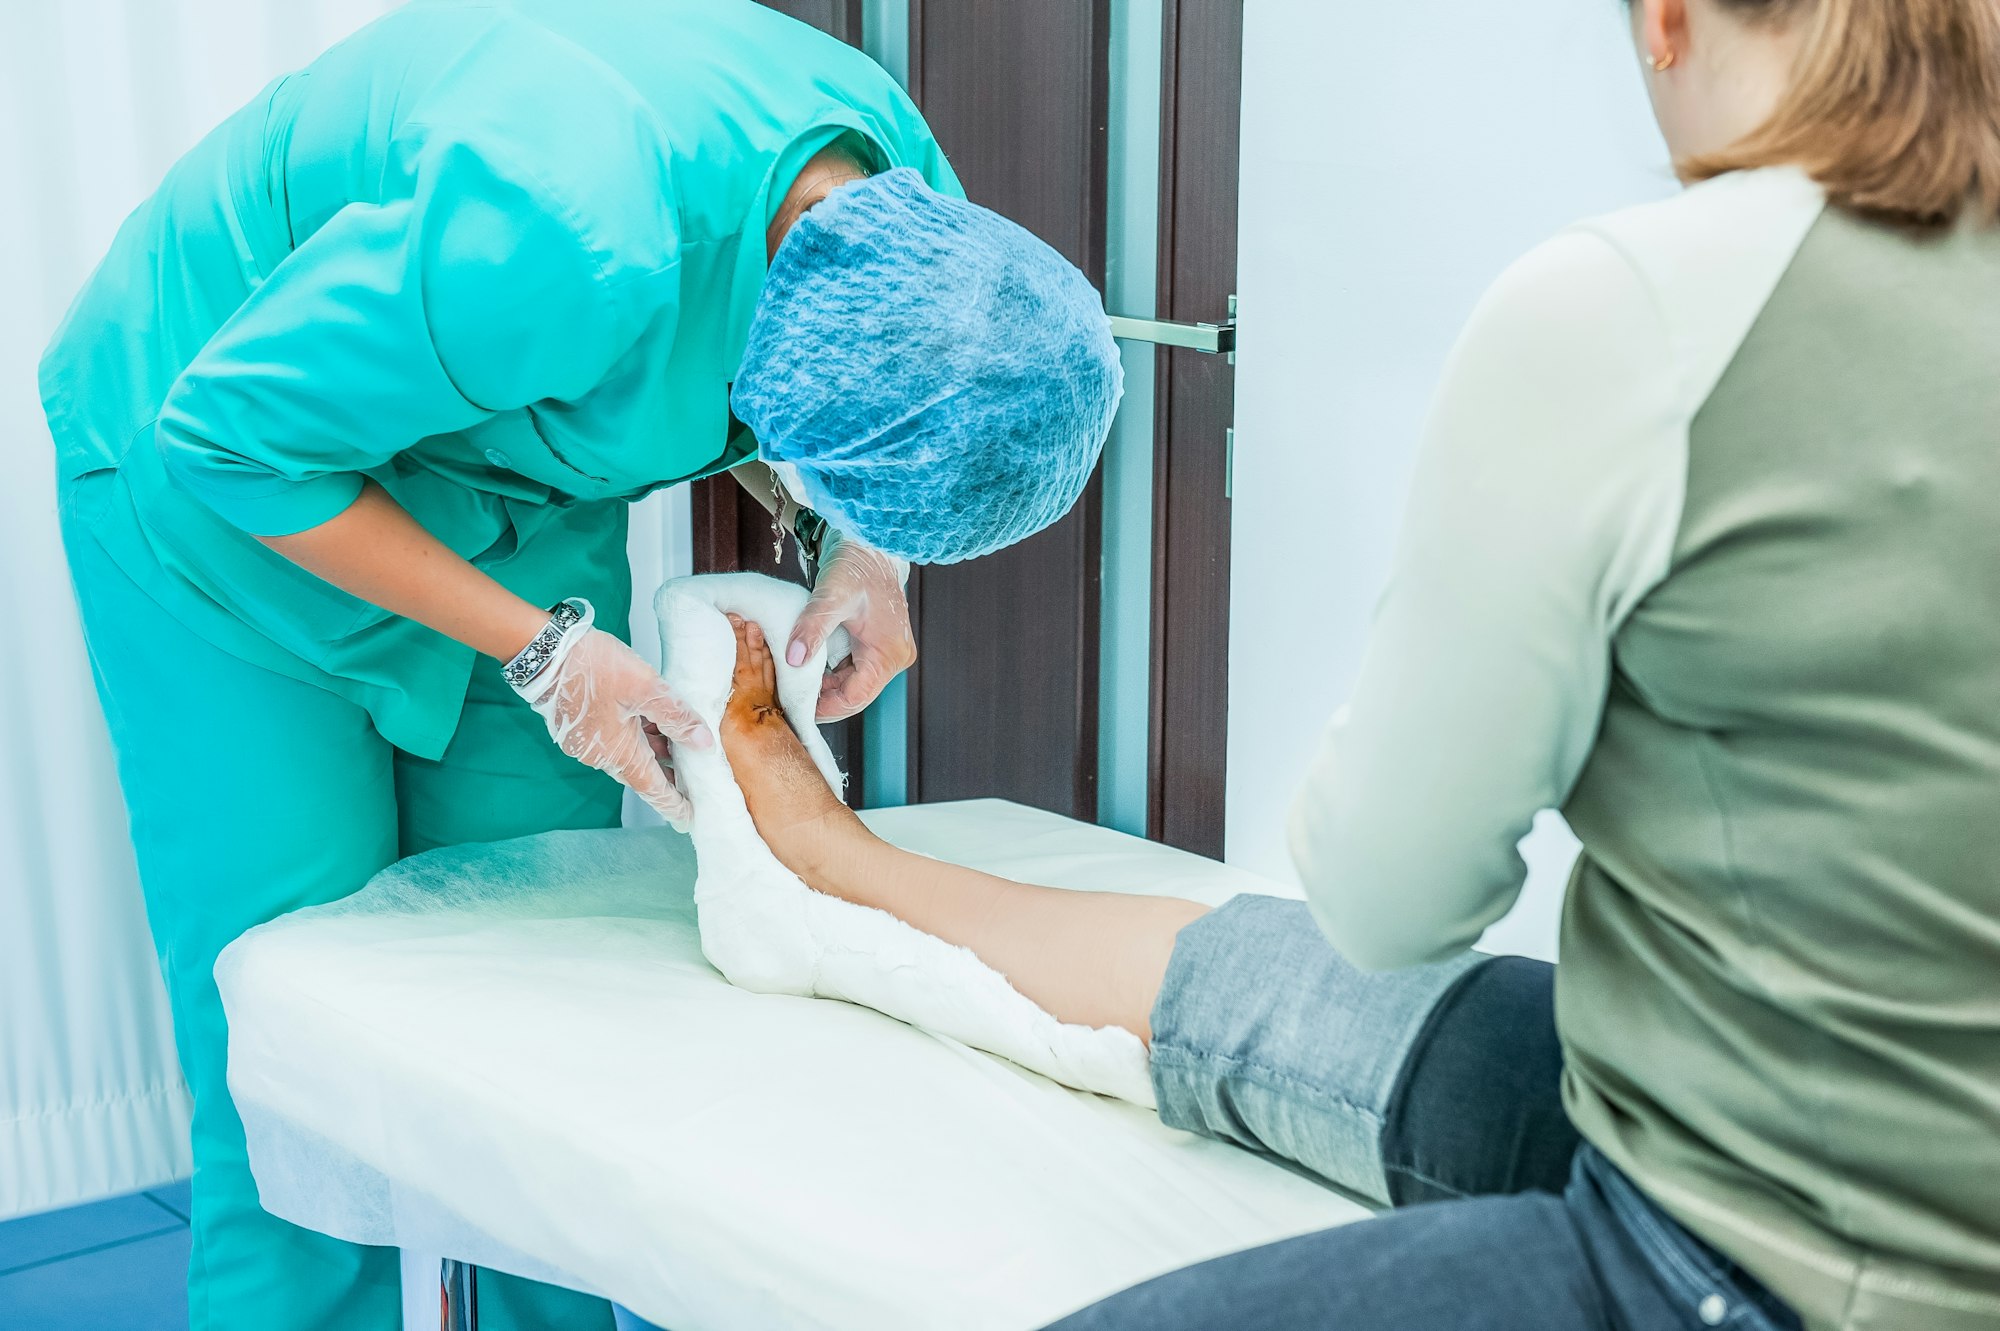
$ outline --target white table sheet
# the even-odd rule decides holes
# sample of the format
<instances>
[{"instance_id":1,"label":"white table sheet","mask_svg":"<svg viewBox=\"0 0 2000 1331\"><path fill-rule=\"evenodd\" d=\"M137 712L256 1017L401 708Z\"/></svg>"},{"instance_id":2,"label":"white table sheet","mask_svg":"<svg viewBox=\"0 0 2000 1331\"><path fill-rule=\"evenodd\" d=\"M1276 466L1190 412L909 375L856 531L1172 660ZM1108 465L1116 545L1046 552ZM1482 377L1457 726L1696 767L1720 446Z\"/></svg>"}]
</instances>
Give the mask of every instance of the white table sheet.
<instances>
[{"instance_id":1,"label":"white table sheet","mask_svg":"<svg viewBox=\"0 0 2000 1331\"><path fill-rule=\"evenodd\" d=\"M686 838L666 831L561 833L406 860L346 903L289 916L244 936L217 965L231 1026L230 1074L266 1207L291 1221L354 1241L432 1251L602 1294L675 1331L1035 1327L1136 1281L1211 1256L1364 1216L1357 1204L1271 1162L1164 1127L1150 1111L1069 1091L1001 1061L844 1003L751 994L728 985L701 958L690 896L694 866ZM1195 856L1001 801L875 811L868 822L895 843L1034 883L1221 899L1275 886Z\"/></svg>"}]
</instances>

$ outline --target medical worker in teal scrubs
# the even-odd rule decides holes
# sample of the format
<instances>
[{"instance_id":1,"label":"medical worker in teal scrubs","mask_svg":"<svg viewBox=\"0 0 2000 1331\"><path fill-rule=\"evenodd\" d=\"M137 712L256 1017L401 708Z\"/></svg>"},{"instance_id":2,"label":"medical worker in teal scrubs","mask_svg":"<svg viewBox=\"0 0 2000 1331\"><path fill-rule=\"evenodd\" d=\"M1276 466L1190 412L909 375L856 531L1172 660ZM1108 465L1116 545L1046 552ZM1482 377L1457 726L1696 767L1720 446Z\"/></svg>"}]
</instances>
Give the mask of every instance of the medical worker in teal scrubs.
<instances>
[{"instance_id":1,"label":"medical worker in teal scrubs","mask_svg":"<svg viewBox=\"0 0 2000 1331\"><path fill-rule=\"evenodd\" d=\"M920 115L888 76L855 50L745 0L416 0L271 87L197 146L125 224L44 358L41 387L56 443L63 528L194 1108L192 1331L386 1331L400 1322L397 1255L301 1230L261 1211L225 1075L226 1031L211 972L219 949L257 922L348 894L396 858L439 845L617 823L622 782L675 822L687 813L671 774L671 747L714 740L622 638L631 595L624 505L660 487L732 469L817 547L817 587L795 653L844 625L854 656L827 677L821 716L851 715L914 657L900 582L906 563L967 559L1030 535L1075 502L1099 451L1120 386L1102 307L1082 276L1017 227L966 202ZM604 1303L519 1280L490 1279L481 1290L487 1328L609 1328Z\"/></svg>"}]
</instances>

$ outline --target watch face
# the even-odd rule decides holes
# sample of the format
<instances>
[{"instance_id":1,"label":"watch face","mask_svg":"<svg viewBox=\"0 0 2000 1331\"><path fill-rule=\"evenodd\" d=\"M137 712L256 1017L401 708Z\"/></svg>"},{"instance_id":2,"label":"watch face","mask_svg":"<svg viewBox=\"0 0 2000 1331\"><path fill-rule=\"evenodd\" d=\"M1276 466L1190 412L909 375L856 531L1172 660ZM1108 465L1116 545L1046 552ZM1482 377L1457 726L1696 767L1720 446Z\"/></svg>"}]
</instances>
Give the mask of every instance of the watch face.
<instances>
[{"instance_id":1,"label":"watch face","mask_svg":"<svg viewBox=\"0 0 2000 1331\"><path fill-rule=\"evenodd\" d=\"M800 511L795 521L795 531L801 547L807 557L817 562L820 554L826 527L824 519L809 509Z\"/></svg>"}]
</instances>

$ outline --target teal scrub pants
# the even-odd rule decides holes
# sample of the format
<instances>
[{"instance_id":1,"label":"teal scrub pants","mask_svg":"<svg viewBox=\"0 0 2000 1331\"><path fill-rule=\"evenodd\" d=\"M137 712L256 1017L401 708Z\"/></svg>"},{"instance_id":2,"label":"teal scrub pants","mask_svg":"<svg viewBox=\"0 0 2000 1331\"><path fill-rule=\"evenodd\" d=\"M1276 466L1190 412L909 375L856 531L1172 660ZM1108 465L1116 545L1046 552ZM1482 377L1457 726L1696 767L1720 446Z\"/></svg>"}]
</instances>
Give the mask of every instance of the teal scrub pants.
<instances>
[{"instance_id":1,"label":"teal scrub pants","mask_svg":"<svg viewBox=\"0 0 2000 1331\"><path fill-rule=\"evenodd\" d=\"M487 662L475 671L455 737L440 761L419 760L382 740L364 710L325 691L251 665L199 639L142 592L84 528L65 513L64 534L99 694L113 736L148 915L171 1005L180 1062L193 1096L191 1331L392 1331L401 1326L398 1252L352 1245L289 1224L261 1210L238 1116L226 1087L227 1026L212 971L218 952L245 930L285 913L345 897L399 857L448 844L489 841L560 828L603 828L618 824L622 794L616 783L560 754L540 721ZM482 1331L612 1331L610 1305L569 1291L481 1273Z\"/></svg>"}]
</instances>

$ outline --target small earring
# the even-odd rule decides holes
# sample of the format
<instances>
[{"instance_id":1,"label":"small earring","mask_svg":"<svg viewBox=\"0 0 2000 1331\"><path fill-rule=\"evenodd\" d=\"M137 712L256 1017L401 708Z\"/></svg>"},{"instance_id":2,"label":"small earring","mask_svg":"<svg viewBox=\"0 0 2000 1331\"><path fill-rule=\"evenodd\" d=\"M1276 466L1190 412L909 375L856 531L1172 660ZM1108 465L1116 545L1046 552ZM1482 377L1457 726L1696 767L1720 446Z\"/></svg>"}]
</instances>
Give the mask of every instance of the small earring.
<instances>
[{"instance_id":1,"label":"small earring","mask_svg":"<svg viewBox=\"0 0 2000 1331\"><path fill-rule=\"evenodd\" d=\"M1672 68L1677 61L1677 54L1670 50L1664 58L1655 57L1650 60L1651 66L1655 72L1664 72Z\"/></svg>"}]
</instances>

